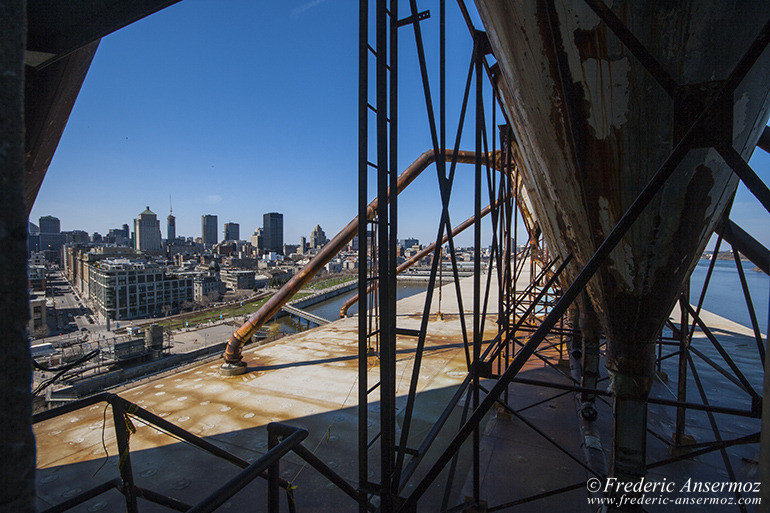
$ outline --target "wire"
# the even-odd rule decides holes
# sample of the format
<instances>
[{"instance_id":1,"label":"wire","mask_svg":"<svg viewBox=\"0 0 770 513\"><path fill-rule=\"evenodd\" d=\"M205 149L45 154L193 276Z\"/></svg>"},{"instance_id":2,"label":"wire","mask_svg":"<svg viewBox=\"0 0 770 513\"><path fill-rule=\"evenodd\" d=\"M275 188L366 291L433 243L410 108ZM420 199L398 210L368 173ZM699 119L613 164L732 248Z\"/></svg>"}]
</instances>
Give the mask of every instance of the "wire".
<instances>
[{"instance_id":1,"label":"wire","mask_svg":"<svg viewBox=\"0 0 770 513\"><path fill-rule=\"evenodd\" d=\"M32 396L35 397L46 388L52 384L68 371L79 365L91 359L100 353L100 349L96 349L87 354L75 361L69 364L60 367L50 368L45 367L38 363L33 359L32 361L34 366L39 369L51 372L57 372L53 377L43 382L32 392Z\"/></svg>"}]
</instances>

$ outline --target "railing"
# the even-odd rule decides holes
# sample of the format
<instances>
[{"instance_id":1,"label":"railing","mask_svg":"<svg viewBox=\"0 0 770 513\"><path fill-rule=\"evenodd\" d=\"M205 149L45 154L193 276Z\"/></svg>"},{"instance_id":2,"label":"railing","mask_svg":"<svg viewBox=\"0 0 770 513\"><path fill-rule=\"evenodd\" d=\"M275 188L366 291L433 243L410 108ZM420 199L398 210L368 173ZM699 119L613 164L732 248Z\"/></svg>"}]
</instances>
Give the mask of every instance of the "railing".
<instances>
[{"instance_id":1,"label":"railing","mask_svg":"<svg viewBox=\"0 0 770 513\"><path fill-rule=\"evenodd\" d=\"M360 500L358 491L300 443L309 435L307 430L275 422L267 425L268 439L268 452L251 464L237 456L213 444L114 394L105 392L33 416L33 423L41 422L102 402L109 403L112 407L114 423L119 454L118 466L120 477L108 480L59 504L47 509L42 513L55 513L67 511L114 488L125 496L127 513L138 513L137 498L141 498L177 511L192 513L207 513L215 510L258 477L266 479L268 484L267 509L268 513L277 513L279 509L280 488L285 490L289 512L296 513L292 484L279 476L280 461L288 452L293 452L355 501ZM240 473L213 492L199 503L193 506L168 496L137 486L134 481L130 458L129 439L134 429L129 415L155 426L188 443L243 469ZM375 508L370 504L368 508L371 512Z\"/></svg>"}]
</instances>

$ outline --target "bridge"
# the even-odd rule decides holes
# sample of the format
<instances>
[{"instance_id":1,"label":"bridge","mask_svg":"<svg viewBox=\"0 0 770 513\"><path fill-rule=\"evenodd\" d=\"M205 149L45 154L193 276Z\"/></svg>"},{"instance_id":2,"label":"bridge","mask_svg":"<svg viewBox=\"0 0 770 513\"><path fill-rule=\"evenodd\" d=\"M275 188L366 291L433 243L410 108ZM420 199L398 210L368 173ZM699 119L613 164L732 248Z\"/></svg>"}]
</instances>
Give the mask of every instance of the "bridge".
<instances>
[{"instance_id":1,"label":"bridge","mask_svg":"<svg viewBox=\"0 0 770 513\"><path fill-rule=\"evenodd\" d=\"M285 304L282 308L282 310L289 314L300 318L319 326L324 325L329 323L330 321L323 318L300 309L295 307L288 304Z\"/></svg>"}]
</instances>

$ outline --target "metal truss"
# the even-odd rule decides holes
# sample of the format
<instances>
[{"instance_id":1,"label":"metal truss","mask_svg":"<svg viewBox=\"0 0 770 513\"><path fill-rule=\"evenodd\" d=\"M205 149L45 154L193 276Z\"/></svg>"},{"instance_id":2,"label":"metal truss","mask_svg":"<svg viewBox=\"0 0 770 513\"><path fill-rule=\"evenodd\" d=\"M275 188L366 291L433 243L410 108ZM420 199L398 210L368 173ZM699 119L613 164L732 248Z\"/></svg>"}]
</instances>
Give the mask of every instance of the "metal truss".
<instances>
[{"instance_id":1,"label":"metal truss","mask_svg":"<svg viewBox=\"0 0 770 513\"><path fill-rule=\"evenodd\" d=\"M296 511L293 488L289 482L280 477L280 460L292 451L347 495L357 500L357 490L301 444L308 435L307 430L275 422L268 424L268 452L255 461L250 463L210 442L190 433L141 407L114 394L104 392L34 416L33 423L37 423L104 402L111 406L119 459L118 463L119 477L107 480L59 504L46 509L43 513L57 513L70 510L114 488L125 497L126 512L136 513L138 509L137 499L141 498L171 510L192 513L206 513L215 511L237 493L259 477L267 481L267 491L266 504L268 513L277 513L280 508L280 489L285 491L288 511L292 513ZM134 422L153 428L238 467L243 470L194 506L135 484L130 455L130 437L136 430ZM369 503L367 511L373 511L375 507Z\"/></svg>"},{"instance_id":2,"label":"metal truss","mask_svg":"<svg viewBox=\"0 0 770 513\"><path fill-rule=\"evenodd\" d=\"M466 326L464 314L460 318L468 375L415 449L408 446L421 360L444 234L447 239L460 312L464 312L449 211L456 161L446 165L446 153L445 0L439 2L439 108L435 114L420 23L431 15L418 9L417 0L409 0L406 14L399 18L399 0L374 0L375 45L369 42L370 0L360 0L359 79L359 219L365 219L369 168L376 170L378 207L375 223L359 222L359 508L362 513L376 496L382 511L423 511L418 502L433 482L448 468L442 511L498 511L585 487L585 482L571 483L537 495L516 498L503 504L487 506L480 492L480 423L495 405L518 419L592 475L605 476L608 468L595 454L575 455L521 413L563 395L575 393L579 411L588 424L596 417L595 403L613 395L601 389L598 370L602 354L602 335L588 301L579 298L591 278L692 148L714 147L766 209L770 210L770 192L723 135L724 130L710 130L715 123L733 122L723 109L732 105L732 94L767 46L770 35L769 22L727 78L714 90L698 99L702 108L681 131L674 149L572 282L561 289L557 281L573 257L548 259L547 249L538 244L539 233L530 232L525 252L518 252L519 172L514 159L512 133L505 119L498 138L487 134L482 79L487 76L495 101L502 104L494 66L486 60L491 51L485 34L474 27L463 1L457 1L474 41L454 147L457 153L469 102L475 103L474 266L472 326ZM760 419L762 399L699 315L714 265L713 260L696 309L689 306L689 285L685 286L680 302L681 324L670 324L672 334L658 336L658 369L666 359L677 358L678 386L675 400L648 398L644 403L676 408L676 427L672 441L646 428L650 435L681 449L673 458L643 464L647 470L719 450L730 478L735 475L725 451L728 447L759 442L759 432L725 440L715 419L716 414ZM398 151L398 61L399 29L412 27L433 147L442 206L422 320L419 331L398 329L395 312L397 205L394 180ZM604 3L596 0L584 0L675 102L681 88ZM400 434L396 427L396 334L417 337L417 346ZM712 405L703 387L696 362L709 366L745 392L751 401L748 409ZM450 506L460 448L471 439L473 493L470 502ZM766 255L768 251L729 220L729 211L719 225L717 249L729 236L737 248L751 255ZM707 412L714 440L684 447L687 410ZM517 410L508 405L508 389L513 384L549 387L557 394ZM488 275L481 270L481 214L484 174L491 208L492 243ZM517 373L535 356L567 378L568 384L520 378ZM424 464L426 455L463 399L460 427L429 465ZM757 345L757 356L764 362L765 350L742 265L736 251L736 262ZM497 335L488 341L483 337L493 273L497 276ZM717 363L692 343L696 328L703 332L725 362ZM369 433L371 393L379 389L379 433ZM556 348L561 361L568 353L578 373L567 373L552 359ZM517 292L516 279L529 261L531 285ZM379 358L379 383L368 383L369 358ZM369 100L369 66L374 61L376 81L376 101ZM701 401L687 401L688 368ZM370 134L376 147L376 161L369 158ZM374 134L369 133L369 115L376 117ZM378 461L369 452L379 442ZM375 247L365 242L376 231ZM491 108L492 126L496 126L496 108ZM372 351L372 338L378 341L377 351ZM756 263L766 271L767 262ZM492 380L482 387L481 379Z\"/></svg>"}]
</instances>

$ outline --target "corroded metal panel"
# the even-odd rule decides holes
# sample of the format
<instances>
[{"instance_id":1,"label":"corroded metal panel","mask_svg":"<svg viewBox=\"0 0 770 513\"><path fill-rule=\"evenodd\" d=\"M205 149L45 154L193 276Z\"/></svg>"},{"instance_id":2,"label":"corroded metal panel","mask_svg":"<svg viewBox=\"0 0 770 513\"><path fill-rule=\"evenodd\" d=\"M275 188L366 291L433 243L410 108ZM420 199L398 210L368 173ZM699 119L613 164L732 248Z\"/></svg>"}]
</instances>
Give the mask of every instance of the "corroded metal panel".
<instances>
[{"instance_id":1,"label":"corroded metal panel","mask_svg":"<svg viewBox=\"0 0 770 513\"><path fill-rule=\"evenodd\" d=\"M611 10L672 79L674 87L664 88L584 1L475 0L499 65L505 88L505 106L520 148L519 163L537 219L551 249L563 257L572 252L576 259L565 275L572 280L663 162L705 104L709 94L718 89L761 30L768 17L766 1L612 2ZM709 143L721 133L715 121L712 134L703 134L701 147L691 150L587 287L608 338L608 366L611 371L639 377L636 393L646 394L653 361L652 342L671 308L684 280L704 248L719 216L730 202L739 181ZM768 119L767 99L770 52L765 52L715 119L726 123L727 139L744 158L748 159Z\"/></svg>"}]
</instances>

